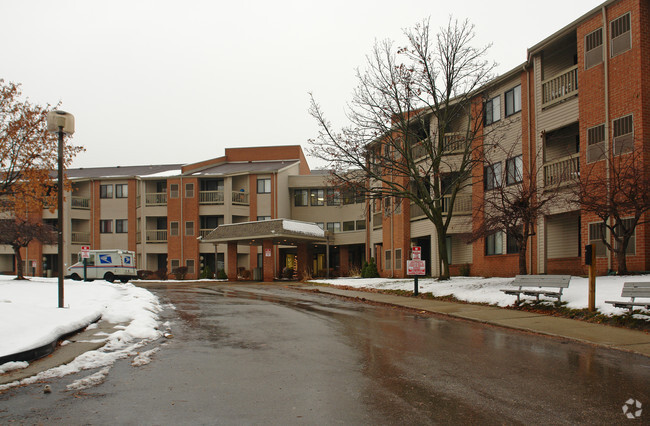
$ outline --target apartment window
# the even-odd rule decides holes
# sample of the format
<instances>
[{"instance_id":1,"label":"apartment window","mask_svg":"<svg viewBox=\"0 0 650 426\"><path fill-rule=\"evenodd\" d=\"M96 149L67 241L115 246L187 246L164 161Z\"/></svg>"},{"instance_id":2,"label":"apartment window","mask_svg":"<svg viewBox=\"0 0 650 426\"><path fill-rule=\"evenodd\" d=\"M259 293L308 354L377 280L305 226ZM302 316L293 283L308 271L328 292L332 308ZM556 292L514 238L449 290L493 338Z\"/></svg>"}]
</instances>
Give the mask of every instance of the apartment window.
<instances>
[{"instance_id":1,"label":"apartment window","mask_svg":"<svg viewBox=\"0 0 650 426\"><path fill-rule=\"evenodd\" d=\"M192 221L186 221L185 224L185 235L188 236L194 236L194 222Z\"/></svg>"},{"instance_id":2,"label":"apartment window","mask_svg":"<svg viewBox=\"0 0 650 426\"><path fill-rule=\"evenodd\" d=\"M588 163L590 163L601 160L605 158L605 126L606 125L603 124L587 129L587 147L586 158Z\"/></svg>"},{"instance_id":3,"label":"apartment window","mask_svg":"<svg viewBox=\"0 0 650 426\"><path fill-rule=\"evenodd\" d=\"M355 221L344 221L343 224L343 231L354 231L355 229Z\"/></svg>"},{"instance_id":4,"label":"apartment window","mask_svg":"<svg viewBox=\"0 0 650 426\"><path fill-rule=\"evenodd\" d=\"M324 190L322 189L312 189L310 192L310 202L311 206L323 206L324 204Z\"/></svg>"},{"instance_id":5,"label":"apartment window","mask_svg":"<svg viewBox=\"0 0 650 426\"><path fill-rule=\"evenodd\" d=\"M170 263L171 271L173 271L179 268L180 266L180 260L176 259L171 259Z\"/></svg>"},{"instance_id":6,"label":"apartment window","mask_svg":"<svg viewBox=\"0 0 650 426\"><path fill-rule=\"evenodd\" d=\"M614 154L615 156L626 153L631 152L634 146L633 118L632 114L627 116L622 117L613 121L613 142Z\"/></svg>"},{"instance_id":7,"label":"apartment window","mask_svg":"<svg viewBox=\"0 0 650 426\"><path fill-rule=\"evenodd\" d=\"M392 266L392 254L390 250L387 250L384 252L385 256L385 262L384 269L386 270L390 270Z\"/></svg>"},{"instance_id":8,"label":"apartment window","mask_svg":"<svg viewBox=\"0 0 650 426\"><path fill-rule=\"evenodd\" d=\"M128 220L126 219L116 219L115 222L115 232L118 233L127 233L128 231Z\"/></svg>"},{"instance_id":9,"label":"apartment window","mask_svg":"<svg viewBox=\"0 0 650 426\"><path fill-rule=\"evenodd\" d=\"M308 190L304 189L298 189L294 191L294 202L295 206L308 206L308 196L309 198Z\"/></svg>"},{"instance_id":10,"label":"apartment window","mask_svg":"<svg viewBox=\"0 0 650 426\"><path fill-rule=\"evenodd\" d=\"M498 231L489 235L485 239L485 249L486 255L499 255L503 253L503 246L502 248L503 240L503 231Z\"/></svg>"},{"instance_id":11,"label":"apartment window","mask_svg":"<svg viewBox=\"0 0 650 426\"><path fill-rule=\"evenodd\" d=\"M519 247L518 247L516 238L512 235L507 233L506 238L506 250L507 254L514 254L519 253ZM519 232L521 232L521 227L519 227Z\"/></svg>"},{"instance_id":12,"label":"apartment window","mask_svg":"<svg viewBox=\"0 0 650 426\"><path fill-rule=\"evenodd\" d=\"M115 187L115 198L128 198L128 184L116 184Z\"/></svg>"},{"instance_id":13,"label":"apartment window","mask_svg":"<svg viewBox=\"0 0 650 426\"><path fill-rule=\"evenodd\" d=\"M505 108L506 116L509 116L521 111L521 85L519 85L505 93Z\"/></svg>"},{"instance_id":14,"label":"apartment window","mask_svg":"<svg viewBox=\"0 0 650 426\"><path fill-rule=\"evenodd\" d=\"M171 221L173 222L170 222L170 236L178 236L179 234L179 222L175 221Z\"/></svg>"},{"instance_id":15,"label":"apartment window","mask_svg":"<svg viewBox=\"0 0 650 426\"><path fill-rule=\"evenodd\" d=\"M112 184L109 184L105 185L100 185L100 198L106 199L111 198L113 198L113 186Z\"/></svg>"},{"instance_id":16,"label":"apartment window","mask_svg":"<svg viewBox=\"0 0 650 426\"><path fill-rule=\"evenodd\" d=\"M490 190L501 186L502 180L502 167L500 162L488 165L484 167L484 186L485 190Z\"/></svg>"},{"instance_id":17,"label":"apartment window","mask_svg":"<svg viewBox=\"0 0 650 426\"><path fill-rule=\"evenodd\" d=\"M606 228L604 223L600 222L590 223L588 226L588 234L589 244L593 244L595 247L595 252L597 257L606 257L606 247L602 240L606 233Z\"/></svg>"},{"instance_id":18,"label":"apartment window","mask_svg":"<svg viewBox=\"0 0 650 426\"><path fill-rule=\"evenodd\" d=\"M636 228L633 233L629 240L628 245L626 249L626 255L636 255ZM628 218L626 219L622 219L622 225L624 229L629 231L629 229L633 226L634 220L633 218ZM616 235L622 235L623 231L620 224L615 226ZM616 241L615 243L618 250L618 244Z\"/></svg>"},{"instance_id":19,"label":"apartment window","mask_svg":"<svg viewBox=\"0 0 650 426\"><path fill-rule=\"evenodd\" d=\"M523 178L523 163L522 156L520 155L506 160L506 184L510 185L522 182Z\"/></svg>"},{"instance_id":20,"label":"apartment window","mask_svg":"<svg viewBox=\"0 0 650 426\"><path fill-rule=\"evenodd\" d=\"M257 193L260 194L267 193L271 193L271 179L269 178L266 178L262 179L257 179Z\"/></svg>"},{"instance_id":21,"label":"apartment window","mask_svg":"<svg viewBox=\"0 0 650 426\"><path fill-rule=\"evenodd\" d=\"M340 191L336 189L327 189L327 205L330 206L338 206L341 204Z\"/></svg>"},{"instance_id":22,"label":"apartment window","mask_svg":"<svg viewBox=\"0 0 650 426\"><path fill-rule=\"evenodd\" d=\"M195 272L195 260L193 259L186 259L186 263L187 271L188 274L194 274Z\"/></svg>"},{"instance_id":23,"label":"apartment window","mask_svg":"<svg viewBox=\"0 0 650 426\"><path fill-rule=\"evenodd\" d=\"M340 232L341 228L341 226L340 222L328 222L327 225L327 231L334 233L336 233Z\"/></svg>"},{"instance_id":24,"label":"apartment window","mask_svg":"<svg viewBox=\"0 0 650 426\"><path fill-rule=\"evenodd\" d=\"M486 102L485 107L485 125L489 125L500 120L500 96L491 99Z\"/></svg>"},{"instance_id":25,"label":"apartment window","mask_svg":"<svg viewBox=\"0 0 650 426\"><path fill-rule=\"evenodd\" d=\"M401 270L402 268L402 249L395 249L395 269L397 270Z\"/></svg>"},{"instance_id":26,"label":"apartment window","mask_svg":"<svg viewBox=\"0 0 650 426\"><path fill-rule=\"evenodd\" d=\"M185 197L188 198L194 198L194 183L186 183L185 186Z\"/></svg>"},{"instance_id":27,"label":"apartment window","mask_svg":"<svg viewBox=\"0 0 650 426\"><path fill-rule=\"evenodd\" d=\"M631 16L629 12L624 15L610 22L611 46L611 58L627 51L631 49Z\"/></svg>"},{"instance_id":28,"label":"apartment window","mask_svg":"<svg viewBox=\"0 0 650 426\"><path fill-rule=\"evenodd\" d=\"M266 221L271 220L271 216L257 216L257 221Z\"/></svg>"},{"instance_id":29,"label":"apartment window","mask_svg":"<svg viewBox=\"0 0 650 426\"><path fill-rule=\"evenodd\" d=\"M100 220L100 233L112 233L113 231L113 220Z\"/></svg>"},{"instance_id":30,"label":"apartment window","mask_svg":"<svg viewBox=\"0 0 650 426\"><path fill-rule=\"evenodd\" d=\"M602 28L598 28L598 29L590 33L585 36L585 69L588 69L596 65L600 64L603 60L603 47Z\"/></svg>"},{"instance_id":31,"label":"apartment window","mask_svg":"<svg viewBox=\"0 0 650 426\"><path fill-rule=\"evenodd\" d=\"M171 184L170 187L170 197L173 198L178 198L179 196L179 185L177 184Z\"/></svg>"},{"instance_id":32,"label":"apartment window","mask_svg":"<svg viewBox=\"0 0 650 426\"><path fill-rule=\"evenodd\" d=\"M365 230L366 228L366 221L364 220L357 220L356 223L356 229L359 230Z\"/></svg>"},{"instance_id":33,"label":"apartment window","mask_svg":"<svg viewBox=\"0 0 650 426\"><path fill-rule=\"evenodd\" d=\"M325 225L324 222L316 222L316 225L322 229L324 230L325 229Z\"/></svg>"}]
</instances>

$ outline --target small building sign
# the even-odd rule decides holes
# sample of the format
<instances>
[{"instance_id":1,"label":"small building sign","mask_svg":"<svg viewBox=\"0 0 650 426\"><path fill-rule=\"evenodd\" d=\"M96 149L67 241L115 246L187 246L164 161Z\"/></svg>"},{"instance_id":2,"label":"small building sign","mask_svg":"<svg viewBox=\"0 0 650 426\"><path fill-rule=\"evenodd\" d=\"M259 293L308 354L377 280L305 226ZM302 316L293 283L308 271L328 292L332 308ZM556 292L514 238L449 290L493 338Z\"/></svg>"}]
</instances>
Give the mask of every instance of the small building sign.
<instances>
[{"instance_id":1,"label":"small building sign","mask_svg":"<svg viewBox=\"0 0 650 426\"><path fill-rule=\"evenodd\" d=\"M426 266L425 261L418 259L414 260L407 260L407 275L422 276L426 275Z\"/></svg>"},{"instance_id":2,"label":"small building sign","mask_svg":"<svg viewBox=\"0 0 650 426\"><path fill-rule=\"evenodd\" d=\"M271 249L267 249L269 248L265 249L265 257L271 257Z\"/></svg>"},{"instance_id":3,"label":"small building sign","mask_svg":"<svg viewBox=\"0 0 650 426\"><path fill-rule=\"evenodd\" d=\"M411 255L411 259L416 260L421 260L421 247L419 246L413 246L412 249Z\"/></svg>"},{"instance_id":4,"label":"small building sign","mask_svg":"<svg viewBox=\"0 0 650 426\"><path fill-rule=\"evenodd\" d=\"M82 246L81 249L81 257L84 258L89 258L90 246Z\"/></svg>"}]
</instances>

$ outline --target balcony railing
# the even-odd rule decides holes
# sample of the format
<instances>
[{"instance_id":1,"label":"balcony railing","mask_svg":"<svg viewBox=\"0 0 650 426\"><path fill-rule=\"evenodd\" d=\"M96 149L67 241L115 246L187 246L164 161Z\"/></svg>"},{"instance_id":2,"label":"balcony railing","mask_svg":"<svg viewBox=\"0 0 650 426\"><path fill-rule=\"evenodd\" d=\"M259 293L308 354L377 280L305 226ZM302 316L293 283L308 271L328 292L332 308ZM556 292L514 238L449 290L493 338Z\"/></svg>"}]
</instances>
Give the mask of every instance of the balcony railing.
<instances>
[{"instance_id":1,"label":"balcony railing","mask_svg":"<svg viewBox=\"0 0 650 426\"><path fill-rule=\"evenodd\" d=\"M561 73L550 78L542 82L542 107L544 108L553 104L558 103L571 97L576 96L578 92L577 65L566 70Z\"/></svg>"},{"instance_id":2,"label":"balcony railing","mask_svg":"<svg viewBox=\"0 0 650 426\"><path fill-rule=\"evenodd\" d=\"M214 229L200 229L200 237L203 238L207 237L207 235L211 233Z\"/></svg>"},{"instance_id":3,"label":"balcony railing","mask_svg":"<svg viewBox=\"0 0 650 426\"><path fill-rule=\"evenodd\" d=\"M447 153L458 152L463 152L466 150L468 143L464 133L445 133L443 141L443 152Z\"/></svg>"},{"instance_id":4,"label":"balcony railing","mask_svg":"<svg viewBox=\"0 0 650 426\"><path fill-rule=\"evenodd\" d=\"M579 176L579 154L574 154L570 156L561 158L552 162L546 163L544 166L544 185L548 186L569 183L575 181Z\"/></svg>"},{"instance_id":5,"label":"balcony railing","mask_svg":"<svg viewBox=\"0 0 650 426\"><path fill-rule=\"evenodd\" d=\"M168 193L165 192L161 193L149 193L145 194L145 205L148 206L163 206L167 204L167 194Z\"/></svg>"},{"instance_id":6,"label":"balcony railing","mask_svg":"<svg viewBox=\"0 0 650 426\"><path fill-rule=\"evenodd\" d=\"M471 214L472 210L472 195L457 195L454 202L453 210L453 214ZM443 214L448 214L451 196L444 196L443 199L442 208Z\"/></svg>"},{"instance_id":7,"label":"balcony railing","mask_svg":"<svg viewBox=\"0 0 650 426\"><path fill-rule=\"evenodd\" d=\"M90 244L90 233L88 232L80 232L75 231L71 232L71 243L74 244Z\"/></svg>"},{"instance_id":8,"label":"balcony railing","mask_svg":"<svg viewBox=\"0 0 650 426\"><path fill-rule=\"evenodd\" d=\"M166 229L164 230L147 230L146 233L146 241L149 243L162 243L167 242L167 231Z\"/></svg>"},{"instance_id":9,"label":"balcony railing","mask_svg":"<svg viewBox=\"0 0 650 426\"><path fill-rule=\"evenodd\" d=\"M220 190L214 191L200 191L199 198L199 204L215 205L224 204L224 191Z\"/></svg>"},{"instance_id":10,"label":"balcony railing","mask_svg":"<svg viewBox=\"0 0 650 426\"><path fill-rule=\"evenodd\" d=\"M71 208L74 209L90 209L90 198L85 197L73 196L71 198Z\"/></svg>"},{"instance_id":11,"label":"balcony railing","mask_svg":"<svg viewBox=\"0 0 650 426\"><path fill-rule=\"evenodd\" d=\"M232 194L232 202L233 204L244 205L249 205L249 194L248 192L238 191L233 191Z\"/></svg>"}]
</instances>

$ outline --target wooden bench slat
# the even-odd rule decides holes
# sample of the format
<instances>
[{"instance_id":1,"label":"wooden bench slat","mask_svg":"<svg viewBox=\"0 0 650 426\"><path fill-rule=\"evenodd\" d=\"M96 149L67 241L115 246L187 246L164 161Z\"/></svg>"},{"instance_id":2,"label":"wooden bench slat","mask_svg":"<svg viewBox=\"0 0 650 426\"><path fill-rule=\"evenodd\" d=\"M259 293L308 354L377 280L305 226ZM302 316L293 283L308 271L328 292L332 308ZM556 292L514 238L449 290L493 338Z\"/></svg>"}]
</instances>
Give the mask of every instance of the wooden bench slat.
<instances>
[{"instance_id":1,"label":"wooden bench slat","mask_svg":"<svg viewBox=\"0 0 650 426\"><path fill-rule=\"evenodd\" d=\"M621 295L621 297L650 297L650 288L623 288Z\"/></svg>"},{"instance_id":2,"label":"wooden bench slat","mask_svg":"<svg viewBox=\"0 0 650 426\"><path fill-rule=\"evenodd\" d=\"M636 298L650 298L650 282L625 282L621 293L621 297L630 297L631 301L605 301L605 303L611 304L618 308L625 308L629 309L630 313L632 312L634 307L642 307L646 309L650 309L650 301L637 301Z\"/></svg>"}]
</instances>

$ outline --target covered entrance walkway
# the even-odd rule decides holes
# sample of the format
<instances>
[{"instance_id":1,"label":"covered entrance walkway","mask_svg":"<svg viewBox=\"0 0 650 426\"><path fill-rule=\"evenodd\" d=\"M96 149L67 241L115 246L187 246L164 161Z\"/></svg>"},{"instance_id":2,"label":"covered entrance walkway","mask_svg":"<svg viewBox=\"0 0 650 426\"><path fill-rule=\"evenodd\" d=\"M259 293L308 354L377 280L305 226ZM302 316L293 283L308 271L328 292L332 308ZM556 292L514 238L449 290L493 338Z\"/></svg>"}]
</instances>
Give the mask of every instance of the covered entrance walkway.
<instances>
[{"instance_id":1,"label":"covered entrance walkway","mask_svg":"<svg viewBox=\"0 0 650 426\"><path fill-rule=\"evenodd\" d=\"M326 245L327 263L327 270L329 270L329 242L326 232L314 223L283 219L271 220L220 225L202 239L202 242L213 243L216 249L217 244L227 244L227 252L226 273L231 281L237 281L237 260L238 246L261 246L261 264L255 259L251 258L251 267L262 267L262 280L266 282L272 282L276 276L280 275L284 266L280 264L280 248L296 247L295 254L291 258L291 263L294 268L298 279L311 275L314 245Z\"/></svg>"}]
</instances>

